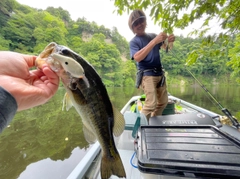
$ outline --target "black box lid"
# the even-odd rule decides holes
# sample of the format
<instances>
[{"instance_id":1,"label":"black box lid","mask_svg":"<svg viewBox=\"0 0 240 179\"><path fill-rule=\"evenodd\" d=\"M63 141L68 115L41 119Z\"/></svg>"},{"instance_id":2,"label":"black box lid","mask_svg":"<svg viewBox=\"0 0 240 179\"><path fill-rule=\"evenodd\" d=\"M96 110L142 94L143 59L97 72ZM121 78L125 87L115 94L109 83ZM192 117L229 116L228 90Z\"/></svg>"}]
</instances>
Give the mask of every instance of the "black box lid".
<instances>
[{"instance_id":1,"label":"black box lid","mask_svg":"<svg viewBox=\"0 0 240 179\"><path fill-rule=\"evenodd\" d=\"M138 167L140 171L145 172L154 173L162 175L172 175L184 177L190 174L191 176L209 178L220 178L228 176L236 177L240 175L240 141L221 131L216 126L140 126L138 133L137 153L138 159Z\"/></svg>"}]
</instances>

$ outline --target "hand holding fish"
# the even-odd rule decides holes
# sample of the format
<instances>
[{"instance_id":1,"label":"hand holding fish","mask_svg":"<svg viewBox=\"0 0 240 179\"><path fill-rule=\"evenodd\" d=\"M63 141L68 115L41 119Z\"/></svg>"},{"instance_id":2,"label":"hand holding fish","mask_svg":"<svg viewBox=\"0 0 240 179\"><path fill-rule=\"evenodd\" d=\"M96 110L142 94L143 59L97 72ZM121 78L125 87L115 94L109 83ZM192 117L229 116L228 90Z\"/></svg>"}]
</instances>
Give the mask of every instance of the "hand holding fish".
<instances>
[{"instance_id":1,"label":"hand holding fish","mask_svg":"<svg viewBox=\"0 0 240 179\"><path fill-rule=\"evenodd\" d=\"M160 43L166 40L168 36L167 35L166 33L162 32L158 34L153 40L154 40L156 44Z\"/></svg>"},{"instance_id":2,"label":"hand holding fish","mask_svg":"<svg viewBox=\"0 0 240 179\"><path fill-rule=\"evenodd\" d=\"M173 47L173 43L175 40L175 36L172 34L168 36L168 44L170 51Z\"/></svg>"},{"instance_id":3,"label":"hand holding fish","mask_svg":"<svg viewBox=\"0 0 240 179\"><path fill-rule=\"evenodd\" d=\"M1 66L0 75L0 86L9 92L16 100L18 107L18 111L27 109L46 103L56 92L58 88L59 82L59 78L47 65L43 65L41 70L39 69L33 70L29 70L29 68L34 67L36 58L36 56L27 55L13 52L1 51L0 54L0 68Z\"/></svg>"},{"instance_id":4,"label":"hand holding fish","mask_svg":"<svg viewBox=\"0 0 240 179\"><path fill-rule=\"evenodd\" d=\"M168 40L169 44L170 42L174 42L175 41L175 37L174 34L172 34L168 36Z\"/></svg>"}]
</instances>

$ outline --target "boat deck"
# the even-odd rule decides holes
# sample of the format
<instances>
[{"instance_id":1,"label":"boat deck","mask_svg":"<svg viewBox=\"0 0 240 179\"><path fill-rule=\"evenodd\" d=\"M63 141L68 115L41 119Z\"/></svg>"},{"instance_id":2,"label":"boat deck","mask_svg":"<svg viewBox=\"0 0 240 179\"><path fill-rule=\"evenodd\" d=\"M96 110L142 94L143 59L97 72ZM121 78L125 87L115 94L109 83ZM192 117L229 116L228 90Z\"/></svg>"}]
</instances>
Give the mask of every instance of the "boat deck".
<instances>
[{"instance_id":1,"label":"boat deck","mask_svg":"<svg viewBox=\"0 0 240 179\"><path fill-rule=\"evenodd\" d=\"M140 178L149 179L179 179L179 177L169 176L165 176L152 174L148 174L140 172L139 169L134 167L135 166L137 166L137 158L132 156L134 155L135 151L134 150L134 140L132 137L132 131L128 130L130 131L125 131L120 137L116 138L115 139L116 145L118 149L119 153L123 163L124 163L124 167L127 175L127 179L142 179ZM112 175L110 178L111 179L120 179L117 177ZM98 175L96 179L101 179L100 174L99 172ZM133 157L133 160L131 165L131 159ZM185 177L184 177L184 179L189 179ZM123 141L125 142L120 142Z\"/></svg>"},{"instance_id":2,"label":"boat deck","mask_svg":"<svg viewBox=\"0 0 240 179\"><path fill-rule=\"evenodd\" d=\"M136 128L135 124L136 120L140 115L130 111L130 108L139 97L135 96L125 105L121 111L123 115L126 123L124 132L119 137L115 138L115 143L125 168L127 179L175 179L212 178L217 178L222 177L239 178L240 174L240 138L239 131L228 125L222 125L219 121L219 115L215 113L171 96L169 98L177 102L182 107L177 109L175 114L171 115L152 117L149 121L149 125L145 118L140 114L141 117L140 128L147 128L144 132L138 132L138 138L135 140L132 136L132 131ZM101 159L99 142L94 145L91 156L87 156L83 163L81 161L74 171L69 175L68 179L101 179L100 172L100 161ZM211 128L212 132L206 133L202 127ZM208 170L209 161L211 164L211 171ZM119 179L115 176L111 176L110 179ZM188 158L186 157L191 154L196 156ZM164 128L164 132L158 132L160 131ZM156 133L153 137L151 133ZM175 165L177 161L180 165ZM211 176L213 170L215 173ZM95 156L94 160L90 159ZM157 128L155 130L149 128ZM173 130L174 127L178 129ZM150 141L154 138L154 141Z\"/></svg>"}]
</instances>

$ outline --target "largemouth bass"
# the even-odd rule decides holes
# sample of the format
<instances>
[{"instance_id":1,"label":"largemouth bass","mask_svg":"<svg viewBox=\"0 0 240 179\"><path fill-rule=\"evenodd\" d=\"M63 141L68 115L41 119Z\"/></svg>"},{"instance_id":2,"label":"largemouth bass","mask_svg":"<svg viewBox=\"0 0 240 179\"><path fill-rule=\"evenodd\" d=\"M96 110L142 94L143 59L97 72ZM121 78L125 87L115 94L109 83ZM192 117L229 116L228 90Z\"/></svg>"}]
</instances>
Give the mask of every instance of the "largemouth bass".
<instances>
[{"instance_id":1,"label":"largemouth bass","mask_svg":"<svg viewBox=\"0 0 240 179\"><path fill-rule=\"evenodd\" d=\"M93 143L99 141L102 150L102 157L100 170L101 170L101 179L108 179L111 175L115 175L119 177L126 177L125 171L119 154L116 148L113 135L120 136L124 129L125 123L121 113L113 107L108 95L107 91L100 77L90 63L89 63L80 56L67 47L52 42L41 52L36 61L36 66L40 69L45 62L50 66L52 70L56 72L60 78L66 90L63 102L63 107L66 106L67 110L73 106L82 118L84 137L89 143Z\"/></svg>"}]
</instances>

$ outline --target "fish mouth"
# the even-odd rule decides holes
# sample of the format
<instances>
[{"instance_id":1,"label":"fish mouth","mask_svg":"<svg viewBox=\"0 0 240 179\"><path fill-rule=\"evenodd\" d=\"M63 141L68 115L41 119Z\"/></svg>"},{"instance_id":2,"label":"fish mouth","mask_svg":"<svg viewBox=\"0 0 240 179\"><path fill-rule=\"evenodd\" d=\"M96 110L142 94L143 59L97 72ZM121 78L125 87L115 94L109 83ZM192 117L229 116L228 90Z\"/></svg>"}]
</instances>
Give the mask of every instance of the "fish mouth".
<instances>
[{"instance_id":1,"label":"fish mouth","mask_svg":"<svg viewBox=\"0 0 240 179\"><path fill-rule=\"evenodd\" d=\"M51 67L52 70L56 72L57 71L56 67L57 65L59 69L60 67L60 66L59 62L54 60L51 56L51 54L56 53L57 49L57 45L58 46L55 42L52 42L46 46L44 50L40 53L35 62L35 67L39 68L37 69L42 69L42 67L45 63L46 64Z\"/></svg>"},{"instance_id":2,"label":"fish mouth","mask_svg":"<svg viewBox=\"0 0 240 179\"><path fill-rule=\"evenodd\" d=\"M61 63L64 59L65 58L69 58L63 55L62 54L61 50L59 50L59 46L57 43L53 42L51 42L51 43L47 45L41 53L40 53L35 62L35 67L39 68L37 69L42 69L42 66L45 64L47 64L54 72L59 73L64 71L64 69ZM69 75L70 77L70 73L66 71L65 73ZM74 59L71 60L74 61Z\"/></svg>"},{"instance_id":3,"label":"fish mouth","mask_svg":"<svg viewBox=\"0 0 240 179\"><path fill-rule=\"evenodd\" d=\"M52 42L46 46L44 50L40 53L35 62L35 66L40 69L42 69L43 65L46 64L55 72L56 72L58 76L67 80L74 81L77 79L83 79L88 88L90 86L88 80L85 75L85 72L83 68L79 62L72 57L71 57L63 52L66 50L68 50L68 48L57 44L54 42Z\"/></svg>"}]
</instances>

